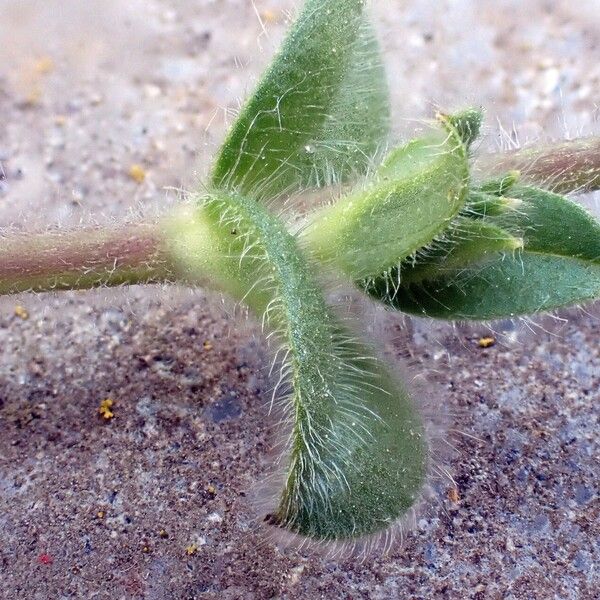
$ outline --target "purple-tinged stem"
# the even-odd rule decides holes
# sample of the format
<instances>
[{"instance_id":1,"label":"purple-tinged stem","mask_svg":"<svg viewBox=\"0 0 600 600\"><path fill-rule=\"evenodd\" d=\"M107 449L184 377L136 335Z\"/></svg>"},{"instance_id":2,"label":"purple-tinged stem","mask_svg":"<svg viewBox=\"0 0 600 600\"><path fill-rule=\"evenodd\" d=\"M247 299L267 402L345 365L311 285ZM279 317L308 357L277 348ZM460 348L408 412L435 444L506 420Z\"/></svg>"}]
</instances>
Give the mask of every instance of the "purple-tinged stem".
<instances>
[{"instance_id":1,"label":"purple-tinged stem","mask_svg":"<svg viewBox=\"0 0 600 600\"><path fill-rule=\"evenodd\" d=\"M600 137L588 137L546 146L526 148L511 152L484 155L477 158L477 169L483 175L501 174L508 171L517 170L521 172L523 182L535 184L559 193L575 193L586 192L600 189Z\"/></svg>"},{"instance_id":2,"label":"purple-tinged stem","mask_svg":"<svg viewBox=\"0 0 600 600\"><path fill-rule=\"evenodd\" d=\"M79 289L126 284L165 282L174 279L174 269L158 224L141 223L110 228L95 228L50 232L38 234L16 233L0 236L0 294L9 294L27 291L54 291L70 289Z\"/></svg>"}]
</instances>

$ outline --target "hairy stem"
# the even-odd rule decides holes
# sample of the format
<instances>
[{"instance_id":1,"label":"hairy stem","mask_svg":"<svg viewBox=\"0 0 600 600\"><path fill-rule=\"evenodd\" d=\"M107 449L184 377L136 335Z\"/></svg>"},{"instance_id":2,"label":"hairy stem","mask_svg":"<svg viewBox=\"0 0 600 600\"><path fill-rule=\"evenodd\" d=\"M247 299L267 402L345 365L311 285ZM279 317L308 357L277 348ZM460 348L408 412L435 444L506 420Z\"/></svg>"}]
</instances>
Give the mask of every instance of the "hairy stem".
<instances>
[{"instance_id":1,"label":"hairy stem","mask_svg":"<svg viewBox=\"0 0 600 600\"><path fill-rule=\"evenodd\" d=\"M174 250L182 231L188 226L188 216L183 213L172 218L155 223L148 222L109 228L98 227L78 230L49 232L38 234L14 233L0 235L0 295L29 291L39 292L135 284L190 280L197 284L203 283L213 287L210 281L198 282L198 273L188 273L175 258L183 249ZM487 176L520 169L523 181L540 184L562 193L600 190L600 137L590 137L548 146L527 148L518 151L483 155L476 160L479 174Z\"/></svg>"},{"instance_id":2,"label":"hairy stem","mask_svg":"<svg viewBox=\"0 0 600 600\"><path fill-rule=\"evenodd\" d=\"M499 174L512 170L522 171L522 181L548 188L558 193L585 192L600 189L600 137L588 137L546 146L526 148L511 152L485 155L477 158L477 166L482 174Z\"/></svg>"},{"instance_id":3,"label":"hairy stem","mask_svg":"<svg viewBox=\"0 0 600 600\"><path fill-rule=\"evenodd\" d=\"M38 292L143 283L153 283L173 280L174 273L167 244L161 231L160 224L141 223L111 228L94 228L66 231L56 231L37 234L16 233L0 236L0 295L29 291Z\"/></svg>"}]
</instances>

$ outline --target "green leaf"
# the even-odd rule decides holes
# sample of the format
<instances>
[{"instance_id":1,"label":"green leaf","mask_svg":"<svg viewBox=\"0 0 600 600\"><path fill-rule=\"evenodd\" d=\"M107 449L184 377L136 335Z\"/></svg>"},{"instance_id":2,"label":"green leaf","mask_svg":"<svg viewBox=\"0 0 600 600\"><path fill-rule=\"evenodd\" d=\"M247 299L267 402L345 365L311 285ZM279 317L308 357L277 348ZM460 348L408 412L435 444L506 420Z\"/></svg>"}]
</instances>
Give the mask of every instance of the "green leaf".
<instances>
[{"instance_id":1,"label":"green leaf","mask_svg":"<svg viewBox=\"0 0 600 600\"><path fill-rule=\"evenodd\" d=\"M423 277L418 276L422 268L418 260L415 266L403 265L397 277L400 282L392 294L386 294L383 280L369 290L375 297L400 310L419 315L448 319L471 319L484 320L530 314L600 298L600 224L579 206L562 196L532 187L511 188L511 196L521 202L515 210L485 219L486 226L498 227L523 241L523 250L494 252L485 251L489 238L481 237L480 254L457 266L441 260L436 269L429 268ZM479 245L470 239L471 250Z\"/></svg>"},{"instance_id":2,"label":"green leaf","mask_svg":"<svg viewBox=\"0 0 600 600\"><path fill-rule=\"evenodd\" d=\"M287 410L293 420L288 469L280 502L271 515L271 522L302 535L321 540L340 540L353 539L384 530L407 513L419 498L428 465L428 451L421 419L406 388L376 356L374 349L366 342L357 339L326 303L312 267L299 249L295 238L258 203L236 194L219 191L203 197L199 205L184 212L171 224L172 253L176 256L187 279L220 281L222 288L252 308L266 325L278 333L286 358L282 373L289 373L290 394Z\"/></svg>"},{"instance_id":3,"label":"green leaf","mask_svg":"<svg viewBox=\"0 0 600 600\"><path fill-rule=\"evenodd\" d=\"M459 217L454 222L443 238L434 245L420 252L417 257L401 267L401 285L404 287L439 277L444 272L452 274L469 267L473 263L498 252L512 253L516 250L523 248L523 240L494 224L483 220L475 220L465 217Z\"/></svg>"},{"instance_id":4,"label":"green leaf","mask_svg":"<svg viewBox=\"0 0 600 600\"><path fill-rule=\"evenodd\" d=\"M318 186L344 179L353 174L365 171L380 144L385 140L389 127L389 106L387 85L376 39L364 13L364 0L307 0L281 49L231 129L214 166L212 181L217 186L236 190L254 198L267 198L309 186Z\"/></svg>"},{"instance_id":5,"label":"green leaf","mask_svg":"<svg viewBox=\"0 0 600 600\"><path fill-rule=\"evenodd\" d=\"M519 171L512 170L508 172L500 177L493 179L491 179L481 185L478 191L489 194L499 196L504 196L519 182L521 175Z\"/></svg>"},{"instance_id":6,"label":"green leaf","mask_svg":"<svg viewBox=\"0 0 600 600\"><path fill-rule=\"evenodd\" d=\"M338 540L355 539L385 531L406 515L419 500L425 481L428 463L427 444L422 422L405 387L375 356L374 350L365 343L355 341L348 330L340 326L333 315L324 316L329 319L330 343L314 353L314 341L306 339L305 344L311 342L313 375L309 375L307 364L300 368L305 377L304 385L296 384L295 391L298 420L295 429L291 464L283 496L272 522L303 535L322 540ZM313 331L306 333L313 338Z\"/></svg>"},{"instance_id":7,"label":"green leaf","mask_svg":"<svg viewBox=\"0 0 600 600\"><path fill-rule=\"evenodd\" d=\"M497 223L514 231L523 231L526 247L530 251L581 259L596 263L600 261L600 224L581 206L563 196L533 187L522 187L511 190L511 196L524 202L521 209L493 220Z\"/></svg>"},{"instance_id":8,"label":"green leaf","mask_svg":"<svg viewBox=\"0 0 600 600\"><path fill-rule=\"evenodd\" d=\"M440 117L443 125L421 139L414 140L390 153L365 187L314 213L302 233L302 241L319 260L335 267L354 280L377 277L429 243L446 228L464 206L469 180L468 153L458 131L447 117Z\"/></svg>"},{"instance_id":9,"label":"green leaf","mask_svg":"<svg viewBox=\"0 0 600 600\"><path fill-rule=\"evenodd\" d=\"M320 131L316 131L300 156L304 161L301 168L302 179L297 182L304 187L322 187L342 182L367 171L377 151L387 138L390 126L390 114L389 97L385 71L380 55L378 43L370 23L363 19L342 84L330 108Z\"/></svg>"},{"instance_id":10,"label":"green leaf","mask_svg":"<svg viewBox=\"0 0 600 600\"><path fill-rule=\"evenodd\" d=\"M479 191L472 191L469 194L463 213L472 218L479 218L501 216L519 209L522 205L522 201L515 198L495 195Z\"/></svg>"},{"instance_id":11,"label":"green leaf","mask_svg":"<svg viewBox=\"0 0 600 600\"><path fill-rule=\"evenodd\" d=\"M474 141L479 137L482 123L482 110L473 108L469 108L458 113L446 116L448 123L455 129L465 145L469 149Z\"/></svg>"}]
</instances>

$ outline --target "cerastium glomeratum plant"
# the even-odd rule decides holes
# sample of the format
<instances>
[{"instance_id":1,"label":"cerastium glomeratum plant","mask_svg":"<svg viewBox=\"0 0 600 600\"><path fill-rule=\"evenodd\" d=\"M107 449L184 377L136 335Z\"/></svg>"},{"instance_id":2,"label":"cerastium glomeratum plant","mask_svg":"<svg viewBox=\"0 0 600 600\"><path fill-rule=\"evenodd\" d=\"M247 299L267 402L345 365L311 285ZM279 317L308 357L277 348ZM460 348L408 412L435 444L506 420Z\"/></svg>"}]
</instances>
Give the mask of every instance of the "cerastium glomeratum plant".
<instances>
[{"instance_id":1,"label":"cerastium glomeratum plant","mask_svg":"<svg viewBox=\"0 0 600 600\"><path fill-rule=\"evenodd\" d=\"M283 488L267 519L273 525L308 539L336 542L358 540L389 530L411 513L421 497L431 465L431 452L424 423L406 385L353 323L331 304L324 282L346 282L392 309L434 318L485 320L525 315L600 298L600 224L563 194L600 187L600 143L591 138L552 147L484 157L478 161L485 177L472 178L471 147L478 135L483 114L473 108L454 115L439 114L426 135L395 148L389 143L390 109L384 70L363 0L307 0L281 49L229 132L202 190L189 195L188 201L157 222L132 224L111 230L51 231L33 236L6 235L0 239L0 293L59 290L139 283L180 282L221 290L249 307L278 340L281 374L278 387L290 425ZM338 201L315 207L313 190L335 185ZM292 215L286 206L303 207Z\"/></svg>"}]
</instances>

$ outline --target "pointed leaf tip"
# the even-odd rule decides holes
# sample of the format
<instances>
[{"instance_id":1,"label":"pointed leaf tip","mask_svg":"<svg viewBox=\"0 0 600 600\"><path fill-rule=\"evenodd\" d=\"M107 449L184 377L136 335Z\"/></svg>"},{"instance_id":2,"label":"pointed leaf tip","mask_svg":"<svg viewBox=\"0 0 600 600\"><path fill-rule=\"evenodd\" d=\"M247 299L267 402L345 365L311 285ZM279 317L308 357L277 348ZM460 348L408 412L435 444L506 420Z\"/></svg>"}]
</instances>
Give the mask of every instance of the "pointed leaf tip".
<instances>
[{"instance_id":1,"label":"pointed leaf tip","mask_svg":"<svg viewBox=\"0 0 600 600\"><path fill-rule=\"evenodd\" d=\"M483 120L483 113L480 109L470 108L451 115L445 115L441 114L437 117L443 122L446 122L454 128L467 148L469 148L475 140L479 137Z\"/></svg>"},{"instance_id":2,"label":"pointed leaf tip","mask_svg":"<svg viewBox=\"0 0 600 600\"><path fill-rule=\"evenodd\" d=\"M370 291L375 297L400 310L418 315L444 319L472 320L487 320L539 313L570 305L584 303L600 298L600 224L578 205L562 196L533 187L513 187L509 192L518 202L515 209L489 213L476 221L485 229L498 227L517 240L523 239L522 249L493 249L470 255L471 250L483 249L491 240L488 233L483 234L479 241L466 238L457 241L457 245L432 266L424 258L413 265L405 265L395 277L399 282L391 295L381 282ZM453 264L453 255L462 257L460 264Z\"/></svg>"}]
</instances>

